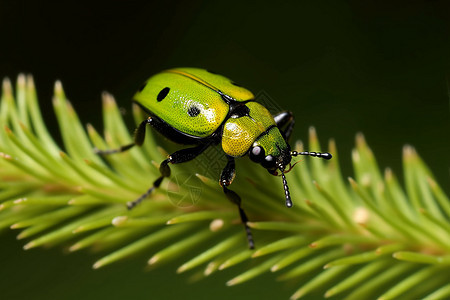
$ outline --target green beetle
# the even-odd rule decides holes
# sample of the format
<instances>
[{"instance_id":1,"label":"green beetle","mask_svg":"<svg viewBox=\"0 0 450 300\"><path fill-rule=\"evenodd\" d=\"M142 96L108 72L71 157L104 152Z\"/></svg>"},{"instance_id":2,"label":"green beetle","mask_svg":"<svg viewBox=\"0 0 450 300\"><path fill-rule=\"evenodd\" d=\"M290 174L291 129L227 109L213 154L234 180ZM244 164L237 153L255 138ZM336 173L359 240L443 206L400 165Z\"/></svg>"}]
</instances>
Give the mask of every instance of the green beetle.
<instances>
[{"instance_id":1,"label":"green beetle","mask_svg":"<svg viewBox=\"0 0 450 300\"><path fill-rule=\"evenodd\" d=\"M290 164L292 156L307 155L329 159L333 156L328 153L291 151L288 141L294 127L294 119L291 112L285 111L273 116L264 106L255 101L254 94L225 77L203 69L193 68L177 68L164 71L153 76L144 83L132 99L151 116L142 122L135 131L134 143L120 147L119 149L102 151L97 150L101 155L125 151L136 145L141 146L144 141L146 125L150 125L165 136L177 143L196 146L174 152L160 164L160 177L154 181L153 186L139 198L126 204L131 209L147 197L155 188L159 187L164 177L169 177L171 172L169 164L177 164L192 160L212 145L221 144L228 161L220 176L219 182L227 198L237 205L241 219L246 231L249 248L254 249L254 243L250 229L247 224L248 219L241 205L241 199L238 194L228 188L235 176L235 158L248 155L252 161L259 163L273 175L281 173L287 207L293 207L285 175L285 167Z\"/></svg>"}]
</instances>

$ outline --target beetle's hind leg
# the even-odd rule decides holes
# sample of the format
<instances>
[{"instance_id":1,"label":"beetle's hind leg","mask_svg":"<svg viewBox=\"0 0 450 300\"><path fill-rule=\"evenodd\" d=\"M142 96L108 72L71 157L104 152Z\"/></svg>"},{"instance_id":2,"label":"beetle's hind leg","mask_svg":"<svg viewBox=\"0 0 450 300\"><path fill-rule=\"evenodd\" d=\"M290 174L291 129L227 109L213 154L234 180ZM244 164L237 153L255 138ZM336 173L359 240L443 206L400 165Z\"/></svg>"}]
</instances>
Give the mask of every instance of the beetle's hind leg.
<instances>
[{"instance_id":1,"label":"beetle's hind leg","mask_svg":"<svg viewBox=\"0 0 450 300\"><path fill-rule=\"evenodd\" d=\"M254 249L254 242L252 234L250 229L248 225L248 218L245 212L241 206L241 199L239 195L235 192L227 188L232 182L235 176L235 162L233 157L227 155L228 161L226 166L223 170L221 174L220 180L220 184L223 188L223 190L227 198L233 203L237 205L239 212L241 220L245 228L246 233L249 247L250 249Z\"/></svg>"},{"instance_id":2,"label":"beetle's hind leg","mask_svg":"<svg viewBox=\"0 0 450 300\"><path fill-rule=\"evenodd\" d=\"M210 144L202 144L192 148L188 148L177 151L173 153L166 159L160 164L159 170L161 175L153 182L153 186L150 188L143 194L138 198L133 201L127 202L127 208L131 209L140 203L152 193L154 189L159 187L165 177L170 177L171 171L170 166L169 168L169 163L174 164L183 163L192 160L208 148Z\"/></svg>"},{"instance_id":3,"label":"beetle's hind leg","mask_svg":"<svg viewBox=\"0 0 450 300\"><path fill-rule=\"evenodd\" d=\"M108 155L110 154L123 152L128 150L134 146L136 145L140 146L144 143L146 129L146 125L149 124L151 125L153 120L150 116L149 118L141 122L137 128L136 129L134 135L134 142L126 145L120 146L119 148L115 149L104 150L100 150L96 148L94 149L95 153L102 155Z\"/></svg>"}]
</instances>

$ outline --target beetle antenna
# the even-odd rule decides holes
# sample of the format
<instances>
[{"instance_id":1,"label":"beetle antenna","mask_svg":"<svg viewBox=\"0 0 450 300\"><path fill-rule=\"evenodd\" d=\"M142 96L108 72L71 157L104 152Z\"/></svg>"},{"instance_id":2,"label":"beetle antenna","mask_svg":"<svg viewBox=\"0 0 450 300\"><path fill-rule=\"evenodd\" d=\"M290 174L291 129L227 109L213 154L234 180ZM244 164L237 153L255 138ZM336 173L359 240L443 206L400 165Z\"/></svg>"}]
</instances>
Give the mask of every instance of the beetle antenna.
<instances>
[{"instance_id":1,"label":"beetle antenna","mask_svg":"<svg viewBox=\"0 0 450 300\"><path fill-rule=\"evenodd\" d=\"M291 151L290 155L296 157L294 156L304 155L309 156L322 158L328 160L332 158L332 156L331 154L327 152L323 153L319 152L314 152L302 151L304 152Z\"/></svg>"},{"instance_id":2,"label":"beetle antenna","mask_svg":"<svg viewBox=\"0 0 450 300\"><path fill-rule=\"evenodd\" d=\"M284 189L285 193L285 199L286 199L285 203L288 208L291 208L293 205L290 195L289 189L286 178L284 171L284 168L280 168L283 184Z\"/></svg>"}]
</instances>

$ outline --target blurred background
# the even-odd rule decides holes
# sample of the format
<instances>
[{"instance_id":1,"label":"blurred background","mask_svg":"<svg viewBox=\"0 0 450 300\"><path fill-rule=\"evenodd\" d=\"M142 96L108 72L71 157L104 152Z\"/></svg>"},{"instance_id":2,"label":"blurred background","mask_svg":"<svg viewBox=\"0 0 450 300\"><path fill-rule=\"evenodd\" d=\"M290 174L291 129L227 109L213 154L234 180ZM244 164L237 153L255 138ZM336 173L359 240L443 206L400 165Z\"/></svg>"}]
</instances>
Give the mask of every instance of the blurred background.
<instances>
[{"instance_id":1,"label":"blurred background","mask_svg":"<svg viewBox=\"0 0 450 300\"><path fill-rule=\"evenodd\" d=\"M351 153L356 132L363 132L382 169L389 166L402 179L401 156L403 144L412 144L432 170L445 191L449 193L450 128L449 107L450 2L444 1L297 1L273 3L234 1L104 1L88 2L78 1L50 2L1 0L0 8L0 78L7 76L14 80L19 72L32 73L37 86L41 107L50 128L57 128L51 102L54 81L60 79L83 123L91 123L101 129L101 91L113 93L121 106L129 111L131 97L144 80L163 69L183 66L207 68L223 74L258 94L262 92L284 109L293 111L296 117L295 139L307 140L308 126L315 126L325 151L327 139L334 138L338 146L341 165L345 176L352 176ZM227 288L224 283L236 274L236 270L223 272L198 283L188 284L188 275L175 275L176 266L182 261L151 272L143 270L150 253L95 271L90 268L97 256L87 253L65 254L59 249L22 251L23 242L15 241L15 232L6 232L0 238L0 289L3 299L124 299L212 299L287 299L293 291L270 274L240 286ZM129 128L133 131L133 123L128 113Z\"/></svg>"}]
</instances>

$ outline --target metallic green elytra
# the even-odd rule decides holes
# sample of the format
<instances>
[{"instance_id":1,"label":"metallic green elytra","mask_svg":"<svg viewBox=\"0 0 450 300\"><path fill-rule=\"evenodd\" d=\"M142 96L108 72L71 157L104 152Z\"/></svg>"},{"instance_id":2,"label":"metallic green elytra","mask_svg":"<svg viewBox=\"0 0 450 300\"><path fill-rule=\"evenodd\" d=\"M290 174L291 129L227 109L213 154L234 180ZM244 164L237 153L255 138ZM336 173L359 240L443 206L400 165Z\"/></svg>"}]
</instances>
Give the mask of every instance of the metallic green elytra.
<instances>
[{"instance_id":1,"label":"metallic green elytra","mask_svg":"<svg viewBox=\"0 0 450 300\"><path fill-rule=\"evenodd\" d=\"M149 118L141 123L136 130L134 143L115 150L97 151L103 154L125 151L135 145L141 146L144 141L146 125L150 125L165 136L177 143L194 146L171 153L160 165L161 175L147 192L137 199L128 203L128 207L132 208L148 196L155 188L159 187L163 179L170 176L170 164L182 163L192 160L212 145L220 144L228 161L220 176L219 182L227 198L237 205L242 222L245 227L250 248L255 247L250 229L247 225L248 218L241 206L241 199L238 194L228 188L235 176L235 158L248 155L251 160L260 164L273 175L281 174L286 206L293 207L285 174L293 156L306 155L329 159L333 156L328 153L291 151L288 141L293 129L294 121L292 113L285 111L273 116L264 106L256 101L253 93L242 87L225 77L203 69L193 68L176 68L163 71L149 78L134 96L133 100L149 114Z\"/></svg>"},{"instance_id":2,"label":"metallic green elytra","mask_svg":"<svg viewBox=\"0 0 450 300\"><path fill-rule=\"evenodd\" d=\"M176 129L185 134L200 138L204 138L209 136L215 132L225 119L229 111L229 105L225 102L217 91L219 91L241 102L255 98L249 90L233 85L231 81L223 76L212 74L205 70L190 68L181 68L164 71L150 78L146 83L142 90L134 95L134 100ZM164 92L164 97L158 97L163 90Z\"/></svg>"}]
</instances>

